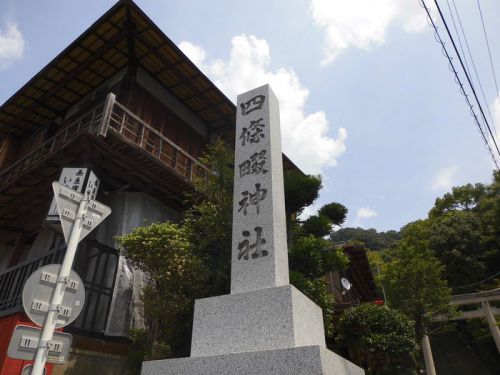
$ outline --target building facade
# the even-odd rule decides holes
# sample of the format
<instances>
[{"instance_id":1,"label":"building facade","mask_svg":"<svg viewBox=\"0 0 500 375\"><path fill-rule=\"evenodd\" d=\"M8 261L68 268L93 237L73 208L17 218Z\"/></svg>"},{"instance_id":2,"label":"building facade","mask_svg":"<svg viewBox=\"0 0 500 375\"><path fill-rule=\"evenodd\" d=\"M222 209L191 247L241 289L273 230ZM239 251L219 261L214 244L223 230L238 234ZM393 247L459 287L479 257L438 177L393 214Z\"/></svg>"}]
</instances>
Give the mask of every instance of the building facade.
<instances>
[{"instance_id":1,"label":"building facade","mask_svg":"<svg viewBox=\"0 0 500 375\"><path fill-rule=\"evenodd\" d=\"M183 215L185 193L193 190L193 179L204 179L210 171L197 160L209 143L221 138L232 146L234 137L235 106L131 0L121 0L107 12L0 107L0 332L0 374L18 374L23 363L7 358L6 349L15 324L30 324L22 309L22 288L29 275L41 265L61 262L67 247L58 225L47 225L47 216L53 195L51 182L59 179L64 167L85 168L93 171L100 182L96 199L112 207L113 213L80 244L73 267L83 280L86 291L85 307L77 320L63 330L74 335L72 362L54 369L54 373L63 373L68 366L75 373L87 373L97 359L106 364L106 373L120 373L127 350L127 337L130 328L141 326L141 318L135 306L142 283L142 276L130 267L116 245L115 237L126 234L139 225L166 220L179 220ZM285 156L284 168L296 168Z\"/></svg>"}]
</instances>

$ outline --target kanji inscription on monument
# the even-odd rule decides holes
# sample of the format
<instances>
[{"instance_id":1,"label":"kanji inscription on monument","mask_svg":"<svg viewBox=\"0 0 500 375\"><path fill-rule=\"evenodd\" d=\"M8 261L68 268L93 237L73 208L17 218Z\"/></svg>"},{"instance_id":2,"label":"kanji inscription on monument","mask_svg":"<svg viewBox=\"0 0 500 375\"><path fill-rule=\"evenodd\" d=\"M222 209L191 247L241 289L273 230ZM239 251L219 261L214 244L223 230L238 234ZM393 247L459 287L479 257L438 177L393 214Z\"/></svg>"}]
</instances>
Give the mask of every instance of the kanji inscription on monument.
<instances>
[{"instance_id":1,"label":"kanji inscription on monument","mask_svg":"<svg viewBox=\"0 0 500 375\"><path fill-rule=\"evenodd\" d=\"M278 102L269 85L265 85L238 96L237 103L237 111L235 153L235 167L232 248L231 293L239 293L289 284L283 181L282 157Z\"/></svg>"}]
</instances>

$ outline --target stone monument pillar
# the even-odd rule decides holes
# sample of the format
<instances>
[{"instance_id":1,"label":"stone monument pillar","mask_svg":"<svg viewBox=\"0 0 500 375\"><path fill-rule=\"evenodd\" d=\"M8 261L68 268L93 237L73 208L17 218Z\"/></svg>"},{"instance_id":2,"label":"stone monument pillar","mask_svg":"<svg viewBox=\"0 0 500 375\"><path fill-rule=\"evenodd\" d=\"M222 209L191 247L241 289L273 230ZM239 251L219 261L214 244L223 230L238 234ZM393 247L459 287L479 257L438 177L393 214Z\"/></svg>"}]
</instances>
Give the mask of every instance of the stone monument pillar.
<instances>
[{"instance_id":1,"label":"stone monument pillar","mask_svg":"<svg viewBox=\"0 0 500 375\"><path fill-rule=\"evenodd\" d=\"M196 300L195 305L192 338L191 357L185 358L144 362L142 370L143 375L171 374L184 375L260 374L287 375L297 374L364 375L364 370L326 349L322 313L320 308L289 283L281 143L278 102L269 86L265 85L238 96L236 129L231 278L231 294Z\"/></svg>"},{"instance_id":2,"label":"stone monument pillar","mask_svg":"<svg viewBox=\"0 0 500 375\"><path fill-rule=\"evenodd\" d=\"M232 244L231 285L231 294L282 286L289 284L288 258L283 177L282 156L278 101L268 85L238 96L236 130Z\"/></svg>"}]
</instances>

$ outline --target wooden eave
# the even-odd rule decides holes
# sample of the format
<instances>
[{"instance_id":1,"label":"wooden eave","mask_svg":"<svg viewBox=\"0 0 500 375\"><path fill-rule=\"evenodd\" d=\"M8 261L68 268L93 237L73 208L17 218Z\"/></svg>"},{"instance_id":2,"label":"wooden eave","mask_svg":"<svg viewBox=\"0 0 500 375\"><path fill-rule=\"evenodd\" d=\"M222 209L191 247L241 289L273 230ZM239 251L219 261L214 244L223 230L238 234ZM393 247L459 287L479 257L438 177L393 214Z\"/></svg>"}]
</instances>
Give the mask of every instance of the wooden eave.
<instances>
[{"instance_id":1,"label":"wooden eave","mask_svg":"<svg viewBox=\"0 0 500 375\"><path fill-rule=\"evenodd\" d=\"M122 139L111 134L105 138L95 136L87 132L82 132L63 145L57 152L41 160L31 168L29 173L0 190L0 228L10 228L17 231L22 229L27 216L31 216L46 213L53 194L51 182L57 179L62 167L70 165L88 166L97 173L110 191L126 184L132 191L136 190L144 192L172 208L182 210L185 204L183 193L194 190L189 180L169 168L143 150Z\"/></svg>"},{"instance_id":2,"label":"wooden eave","mask_svg":"<svg viewBox=\"0 0 500 375\"><path fill-rule=\"evenodd\" d=\"M8 133L21 137L30 134L64 114L69 108L124 68L130 64L137 64L146 70L153 76L170 92L196 114L216 132L234 128L235 106L180 50L142 11L132 0L120 0L70 45L65 49L0 107L0 140Z\"/></svg>"},{"instance_id":3,"label":"wooden eave","mask_svg":"<svg viewBox=\"0 0 500 375\"><path fill-rule=\"evenodd\" d=\"M120 0L71 44L58 55L0 107L0 141L8 134L21 138L33 133L64 115L69 108L129 65L138 64L153 76L171 93L202 119L214 132L230 142L234 141L234 130L236 107L184 54L144 13L132 0ZM290 159L283 154L284 169L300 171Z\"/></svg>"}]
</instances>

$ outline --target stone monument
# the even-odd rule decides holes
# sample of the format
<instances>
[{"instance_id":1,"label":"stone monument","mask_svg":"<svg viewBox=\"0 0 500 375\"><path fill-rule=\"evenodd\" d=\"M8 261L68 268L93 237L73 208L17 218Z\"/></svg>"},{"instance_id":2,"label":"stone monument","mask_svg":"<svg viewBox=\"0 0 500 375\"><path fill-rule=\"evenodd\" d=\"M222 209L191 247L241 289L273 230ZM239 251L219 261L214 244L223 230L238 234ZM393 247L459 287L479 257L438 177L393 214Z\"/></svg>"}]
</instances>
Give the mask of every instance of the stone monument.
<instances>
[{"instance_id":1,"label":"stone monument","mask_svg":"<svg viewBox=\"0 0 500 375\"><path fill-rule=\"evenodd\" d=\"M290 375L295 374L362 375L365 371L345 359L326 349L322 313L320 308L289 283L281 141L278 102L268 84L238 96L236 131L231 276L231 294L196 300L195 305L192 338L191 357L143 362L142 375L177 374L203 375L256 374Z\"/></svg>"}]
</instances>

